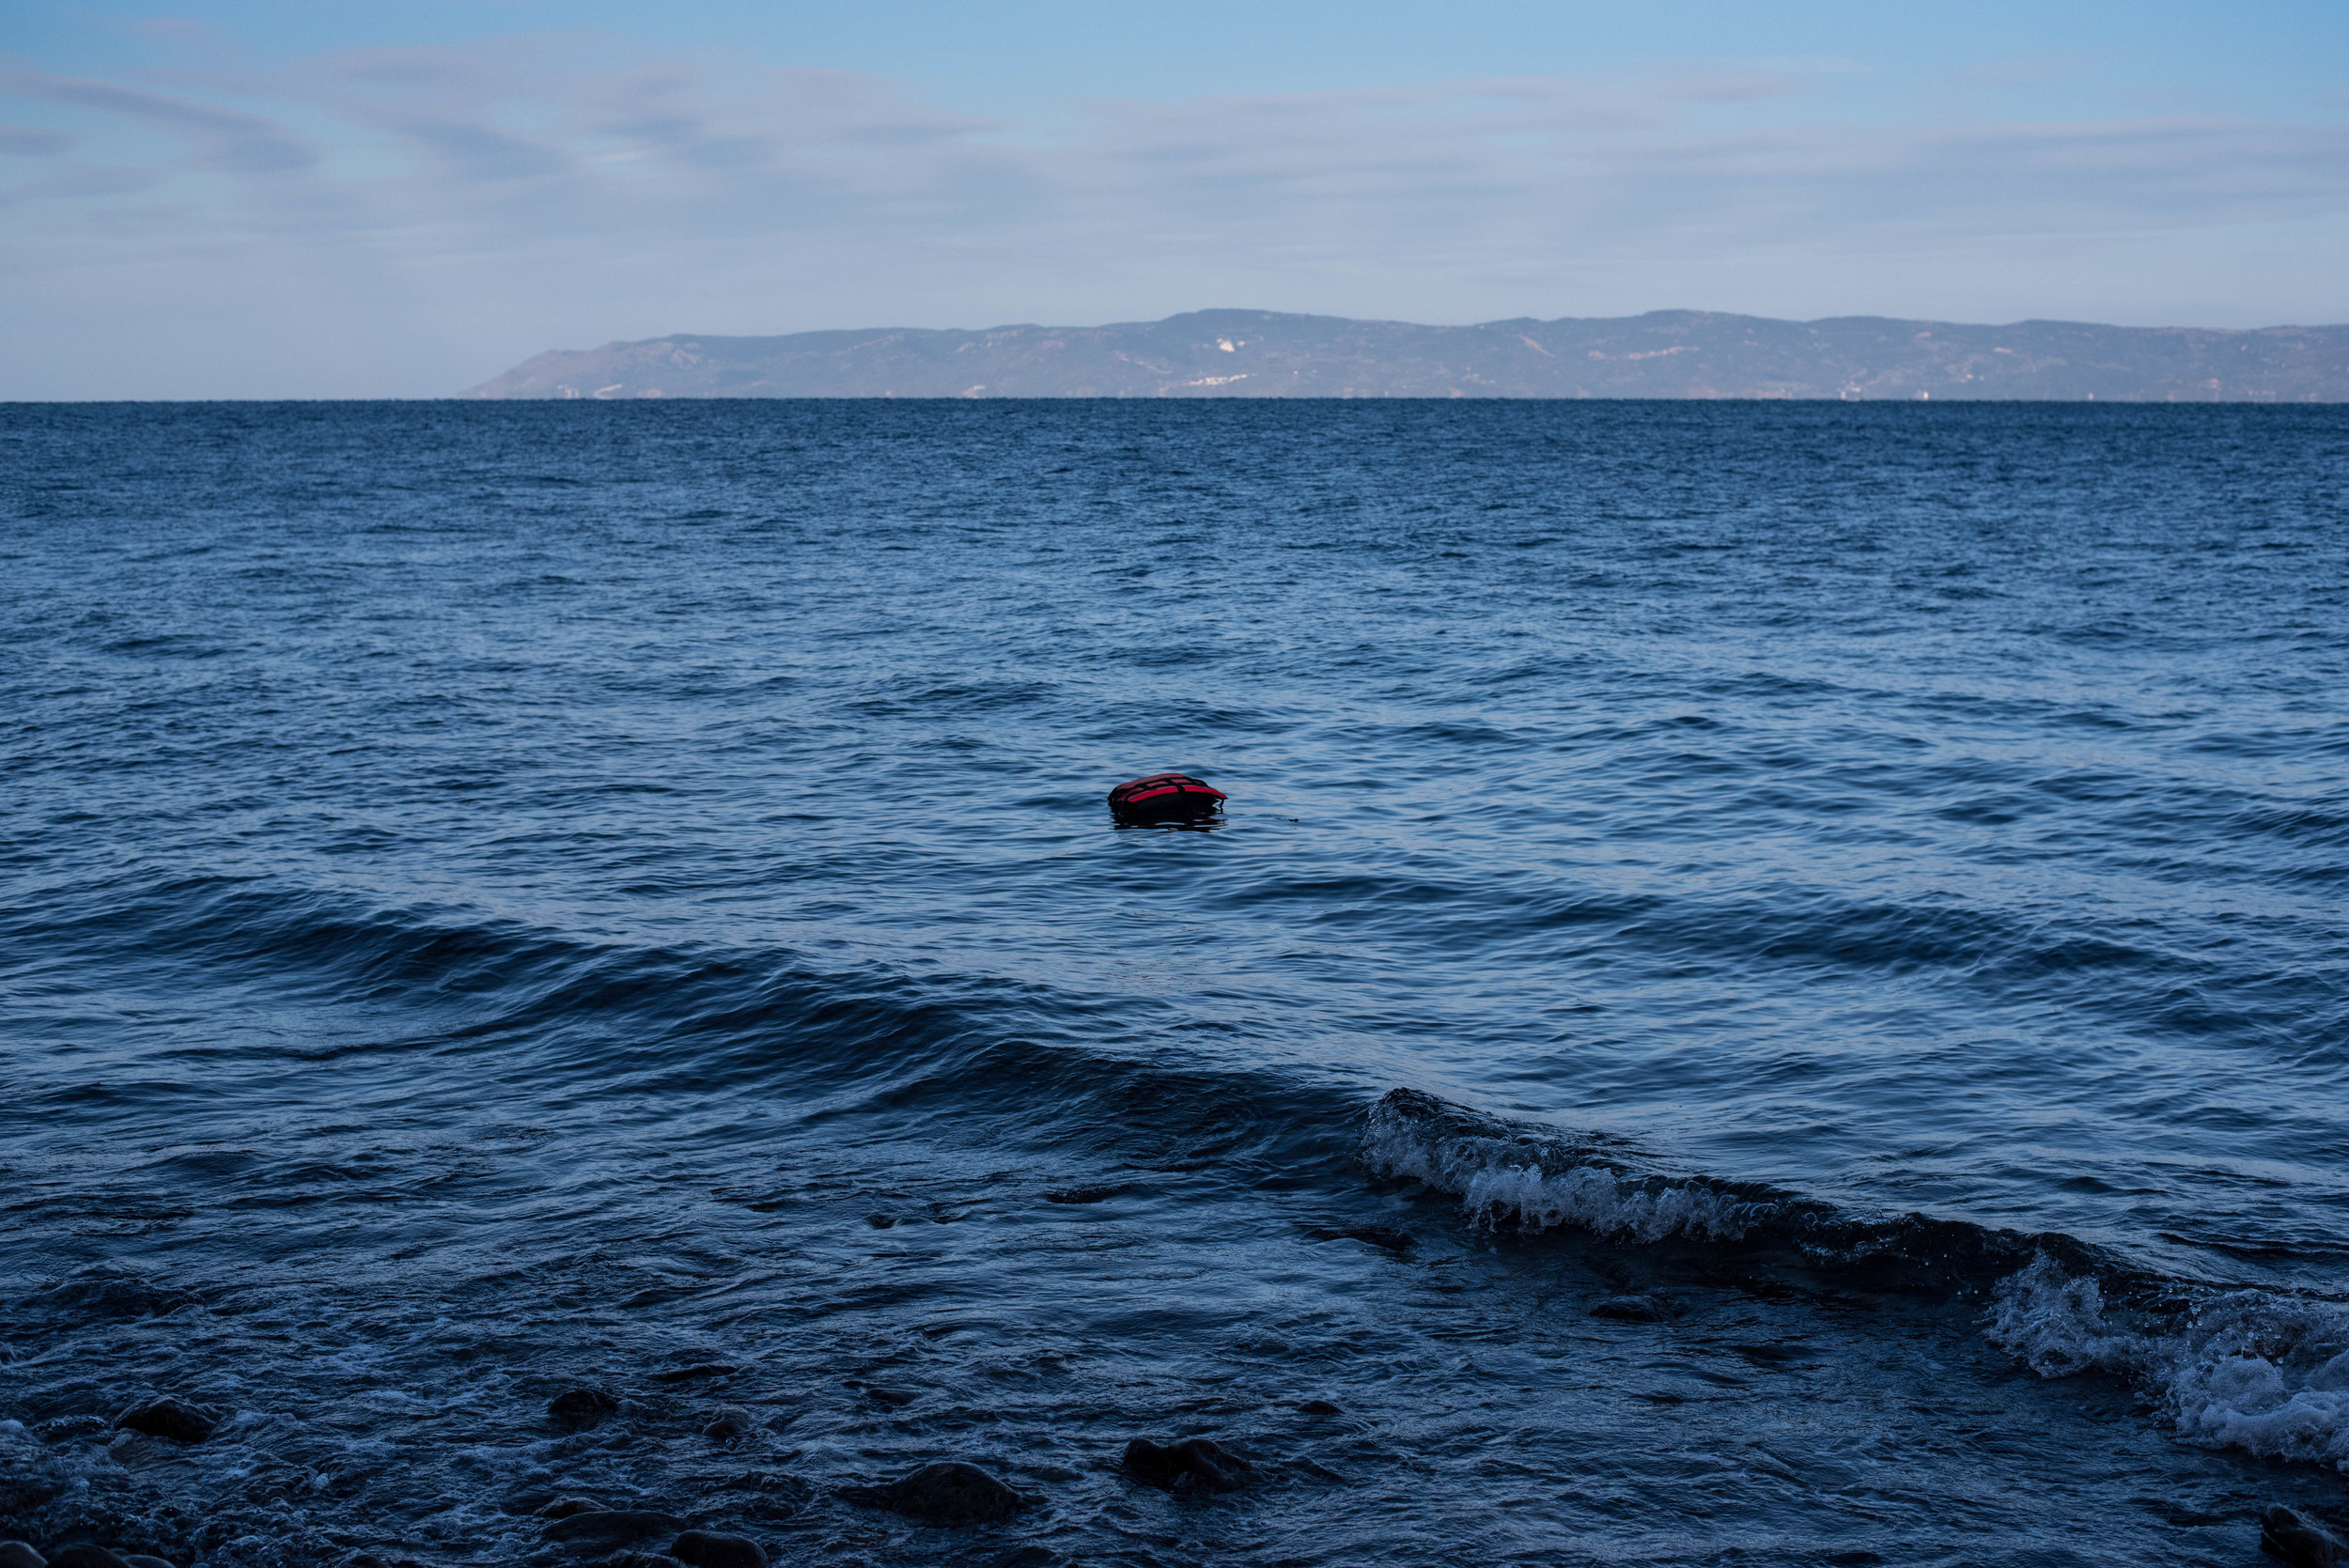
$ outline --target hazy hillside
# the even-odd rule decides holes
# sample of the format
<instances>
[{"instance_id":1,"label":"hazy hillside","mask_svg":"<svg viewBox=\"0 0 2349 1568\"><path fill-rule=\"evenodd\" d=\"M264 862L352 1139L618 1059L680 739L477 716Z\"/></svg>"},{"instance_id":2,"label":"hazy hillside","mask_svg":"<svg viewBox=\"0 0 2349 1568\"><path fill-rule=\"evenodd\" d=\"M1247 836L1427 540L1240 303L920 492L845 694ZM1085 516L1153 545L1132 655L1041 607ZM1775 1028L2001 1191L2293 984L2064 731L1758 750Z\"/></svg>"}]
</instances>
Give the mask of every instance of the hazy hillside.
<instances>
[{"instance_id":1,"label":"hazy hillside","mask_svg":"<svg viewBox=\"0 0 2349 1568\"><path fill-rule=\"evenodd\" d=\"M661 397L1398 396L2061 399L2298 402L2349 401L2349 325L2229 331L2030 321L1993 327L1859 317L1801 322L1681 310L1621 318L1520 319L1455 327L1217 309L1156 321L1081 328L1014 326L977 331L880 329L743 338L691 334L539 355L471 391L478 398Z\"/></svg>"}]
</instances>

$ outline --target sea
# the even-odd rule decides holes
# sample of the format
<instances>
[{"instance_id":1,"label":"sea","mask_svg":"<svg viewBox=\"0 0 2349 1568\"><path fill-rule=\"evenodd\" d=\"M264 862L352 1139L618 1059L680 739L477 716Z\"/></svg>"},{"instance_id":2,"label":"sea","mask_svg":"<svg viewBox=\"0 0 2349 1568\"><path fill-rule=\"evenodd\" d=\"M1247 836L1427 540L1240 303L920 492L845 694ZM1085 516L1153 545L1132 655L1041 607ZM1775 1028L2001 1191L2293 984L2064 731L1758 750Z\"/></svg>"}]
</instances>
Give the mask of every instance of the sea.
<instances>
[{"instance_id":1,"label":"sea","mask_svg":"<svg viewBox=\"0 0 2349 1568\"><path fill-rule=\"evenodd\" d=\"M2349 407L1658 402L748 401L6 405L0 434L0 1536L223 1567L662 1563L685 1524L790 1564L1237 1568L1487 1564L2252 1564L2263 1508L2349 1514ZM1211 822L1121 828L1110 786L1177 768L1228 794ZM1013 1500L960 1525L884 1506L934 1464L975 1466ZM1209 1439L1225 1486L1127 1463L1132 1440Z\"/></svg>"}]
</instances>

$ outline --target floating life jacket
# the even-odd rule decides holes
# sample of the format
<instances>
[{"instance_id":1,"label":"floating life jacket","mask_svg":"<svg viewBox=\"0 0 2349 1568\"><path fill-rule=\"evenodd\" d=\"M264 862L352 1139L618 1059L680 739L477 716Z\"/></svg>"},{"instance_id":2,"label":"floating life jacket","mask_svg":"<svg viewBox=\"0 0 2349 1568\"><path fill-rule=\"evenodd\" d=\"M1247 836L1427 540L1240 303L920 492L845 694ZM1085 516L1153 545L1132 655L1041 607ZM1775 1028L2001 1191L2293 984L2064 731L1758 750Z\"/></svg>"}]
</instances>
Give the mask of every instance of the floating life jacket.
<instances>
[{"instance_id":1,"label":"floating life jacket","mask_svg":"<svg viewBox=\"0 0 2349 1568\"><path fill-rule=\"evenodd\" d=\"M1224 793L1187 774L1169 772L1143 777L1119 784L1109 792L1108 800L1113 817L1120 825L1139 825L1196 820L1214 815L1226 799Z\"/></svg>"}]
</instances>

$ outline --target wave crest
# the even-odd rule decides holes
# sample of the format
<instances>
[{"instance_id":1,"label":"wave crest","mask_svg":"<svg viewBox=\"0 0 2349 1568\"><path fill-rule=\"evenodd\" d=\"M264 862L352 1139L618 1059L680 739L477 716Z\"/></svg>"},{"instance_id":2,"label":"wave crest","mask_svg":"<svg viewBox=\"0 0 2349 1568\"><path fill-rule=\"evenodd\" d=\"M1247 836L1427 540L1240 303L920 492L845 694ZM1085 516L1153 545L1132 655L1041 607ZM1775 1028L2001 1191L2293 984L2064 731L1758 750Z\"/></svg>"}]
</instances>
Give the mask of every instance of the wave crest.
<instances>
[{"instance_id":1,"label":"wave crest","mask_svg":"<svg viewBox=\"0 0 2349 1568\"><path fill-rule=\"evenodd\" d=\"M1366 1114L1362 1156L1371 1169L1457 1195L1471 1221L1494 1229L1509 1221L1529 1232L1564 1225L1643 1244L1682 1237L1704 1243L1711 1262L1729 1254L1748 1272L1790 1266L1871 1288L1988 1293L1983 1330L1989 1341L2046 1378L2103 1370L2145 1388L2184 1439L2281 1459L2328 1464L2349 1474L2349 1303L2322 1297L2161 1279L2062 1234L2028 1234L1913 1214L1872 1218L1786 1189L1664 1170L1611 1140L1495 1118L1410 1089L1395 1089Z\"/></svg>"},{"instance_id":2,"label":"wave crest","mask_svg":"<svg viewBox=\"0 0 2349 1568\"><path fill-rule=\"evenodd\" d=\"M1400 1087L1385 1094L1365 1115L1362 1158L1377 1172L1411 1178L1458 1196L1473 1221L1494 1229L1509 1221L1529 1232L1571 1225L1609 1237L1652 1244L1680 1237L1735 1252L1747 1265L1830 1271L1847 1282L1882 1289L1984 1290L2043 1252L2083 1271L2109 1278L2126 1275L2116 1261L2066 1235L2030 1234L1915 1214L1871 1216L1771 1185L1670 1170L1617 1140L1493 1117L1415 1090Z\"/></svg>"},{"instance_id":3,"label":"wave crest","mask_svg":"<svg viewBox=\"0 0 2349 1568\"><path fill-rule=\"evenodd\" d=\"M1565 1225L1648 1243L1681 1234L1721 1240L1740 1239L1771 1205L1737 1194L1724 1184L1640 1170L1629 1156L1592 1143L1580 1143L1482 1115L1416 1091L1399 1089L1383 1097L1368 1113L1362 1148L1366 1164L1380 1173L1408 1177L1458 1195L1475 1222L1495 1228L1508 1219L1532 1232Z\"/></svg>"},{"instance_id":4,"label":"wave crest","mask_svg":"<svg viewBox=\"0 0 2349 1568\"><path fill-rule=\"evenodd\" d=\"M2220 1292L2168 1318L2112 1312L2095 1278L2071 1274L2044 1255L1998 1286L1986 1334L1992 1342L2048 1378L2098 1369L2129 1377L2154 1392L2180 1436L2204 1446L2238 1448L2261 1456L2328 1464L2349 1474L2349 1304L2252 1289Z\"/></svg>"}]
</instances>

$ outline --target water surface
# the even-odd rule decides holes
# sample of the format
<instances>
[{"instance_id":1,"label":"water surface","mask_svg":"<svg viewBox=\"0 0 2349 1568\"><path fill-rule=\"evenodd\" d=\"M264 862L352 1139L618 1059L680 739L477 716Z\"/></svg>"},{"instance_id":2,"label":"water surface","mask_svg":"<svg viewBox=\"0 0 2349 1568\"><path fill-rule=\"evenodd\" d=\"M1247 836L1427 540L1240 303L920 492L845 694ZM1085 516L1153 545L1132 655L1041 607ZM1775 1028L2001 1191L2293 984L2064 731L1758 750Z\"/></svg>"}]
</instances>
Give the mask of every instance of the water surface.
<instances>
[{"instance_id":1,"label":"water surface","mask_svg":"<svg viewBox=\"0 0 2349 1568\"><path fill-rule=\"evenodd\" d=\"M781 1561L961 1564L1035 1545L1081 1564L2249 1561L2259 1504L2333 1504L2349 1453L2349 412L2331 409L1477 403L712 404L16 406L0 410L5 1022L6 1528L52 1544L78 1530L207 1564L565 1562L530 1512L561 1492L752 1533ZM836 1491L942 1457L986 1465L1033 1499L1011 1524L942 1531L856 1507ZM1258 1485L1206 1501L1140 1487L1116 1464L1127 1438L1201 1433L1254 1460ZM1216 831L1117 831L1100 799L1121 778L1174 767L1231 794ZM194 1448L104 1425L154 1392L226 1418ZM624 1405L591 1432L556 1430L546 1401L591 1384Z\"/></svg>"}]
</instances>

